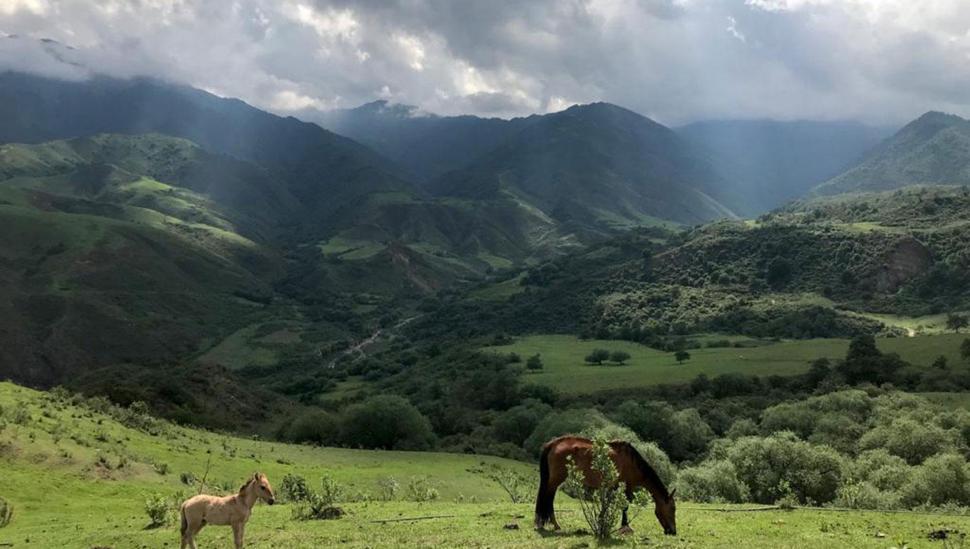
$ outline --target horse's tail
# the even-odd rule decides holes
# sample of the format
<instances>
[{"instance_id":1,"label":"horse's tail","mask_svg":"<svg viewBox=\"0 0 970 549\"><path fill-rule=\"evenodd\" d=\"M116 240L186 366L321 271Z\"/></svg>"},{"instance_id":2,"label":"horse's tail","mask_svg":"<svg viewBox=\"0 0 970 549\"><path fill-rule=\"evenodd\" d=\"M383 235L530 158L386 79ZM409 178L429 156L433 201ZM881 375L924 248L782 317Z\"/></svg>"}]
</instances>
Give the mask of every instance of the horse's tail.
<instances>
[{"instance_id":1,"label":"horse's tail","mask_svg":"<svg viewBox=\"0 0 970 549\"><path fill-rule=\"evenodd\" d=\"M180 530L182 538L184 539L187 533L188 529L188 523L185 512L185 508L184 503L180 508L180 513L181 521Z\"/></svg>"},{"instance_id":2,"label":"horse's tail","mask_svg":"<svg viewBox=\"0 0 970 549\"><path fill-rule=\"evenodd\" d=\"M553 444L549 443L544 446L541 453L539 465L540 469L540 480L536 502L535 515L535 524L536 528L541 528L552 518L553 512L553 495L549 489L550 470L549 457Z\"/></svg>"}]
</instances>

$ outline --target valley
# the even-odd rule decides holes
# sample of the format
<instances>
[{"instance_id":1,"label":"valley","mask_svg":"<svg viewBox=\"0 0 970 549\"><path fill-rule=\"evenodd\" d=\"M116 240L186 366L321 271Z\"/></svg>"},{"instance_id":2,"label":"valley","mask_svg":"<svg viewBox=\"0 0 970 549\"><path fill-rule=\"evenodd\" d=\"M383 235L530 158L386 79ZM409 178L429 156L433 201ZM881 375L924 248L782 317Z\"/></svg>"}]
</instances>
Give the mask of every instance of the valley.
<instances>
[{"instance_id":1,"label":"valley","mask_svg":"<svg viewBox=\"0 0 970 549\"><path fill-rule=\"evenodd\" d=\"M255 547L438 545L533 547L578 546L592 541L579 499L561 496L564 532L536 534L530 528L542 443L564 434L628 441L669 487L677 489L682 537L662 537L649 509L636 519L637 533L616 543L675 547L940 546L930 535L964 540L970 496L970 242L964 119L930 112L896 131L852 122L713 120L672 128L618 105L596 102L523 117L442 116L386 101L304 115L315 123L272 114L240 101L150 77L66 80L13 71L0 74L0 378L0 456L9 480L0 497L15 509L11 524L0 527L0 544L78 547L173 546L175 502L198 491L228 493L258 469L290 493L283 505L257 507L248 540ZM307 520L322 499L347 513L337 520ZM207 546L221 543L228 532L209 527L200 537Z\"/></svg>"}]
</instances>

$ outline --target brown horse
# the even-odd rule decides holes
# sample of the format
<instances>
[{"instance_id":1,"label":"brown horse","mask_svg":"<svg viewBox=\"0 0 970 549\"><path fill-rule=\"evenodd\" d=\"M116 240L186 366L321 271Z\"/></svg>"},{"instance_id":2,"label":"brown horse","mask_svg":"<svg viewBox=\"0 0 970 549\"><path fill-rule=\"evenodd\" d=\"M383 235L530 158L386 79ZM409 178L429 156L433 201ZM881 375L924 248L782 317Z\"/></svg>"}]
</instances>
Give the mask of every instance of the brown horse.
<instances>
[{"instance_id":1,"label":"brown horse","mask_svg":"<svg viewBox=\"0 0 970 549\"><path fill-rule=\"evenodd\" d=\"M571 455L576 465L584 474L586 485L591 488L599 487L601 476L591 471L592 440L575 436L564 436L552 440L544 445L540 459L540 480L535 513L535 527L540 530L550 521L557 531L560 527L555 517L554 502L557 489L567 478L567 460ZM611 441L610 446L610 456L616 466L620 483L625 483L625 496L631 501L636 490L642 488L649 491L655 503L655 514L666 535L676 535L675 505L674 492L669 493L656 472L630 443L622 441ZM631 533L627 512L623 509L621 533Z\"/></svg>"},{"instance_id":2,"label":"brown horse","mask_svg":"<svg viewBox=\"0 0 970 549\"><path fill-rule=\"evenodd\" d=\"M248 482L241 487L238 493L223 497L208 495L197 495L185 501L180 507L181 523L181 549L188 547L196 549L194 538L206 524L220 525L231 525L236 549L242 548L245 524L250 518L253 507L259 498L271 505L275 503L275 497L271 486L266 476L257 472Z\"/></svg>"}]
</instances>

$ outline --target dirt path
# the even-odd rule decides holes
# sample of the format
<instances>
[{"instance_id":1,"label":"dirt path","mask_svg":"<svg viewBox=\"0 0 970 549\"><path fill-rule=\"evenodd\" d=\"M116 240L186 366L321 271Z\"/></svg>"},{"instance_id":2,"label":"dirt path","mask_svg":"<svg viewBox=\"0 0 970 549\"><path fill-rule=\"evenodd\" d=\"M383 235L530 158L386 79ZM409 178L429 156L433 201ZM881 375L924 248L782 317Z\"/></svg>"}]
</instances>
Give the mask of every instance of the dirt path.
<instances>
[{"instance_id":1,"label":"dirt path","mask_svg":"<svg viewBox=\"0 0 970 549\"><path fill-rule=\"evenodd\" d=\"M333 369L339 360L345 356L355 354L357 355L353 362L356 362L367 356L365 349L378 341L386 330L382 328L376 330L371 336L355 344L342 352L327 365L328 369ZM402 320L395 324L390 330L397 330L403 327L424 315L420 314Z\"/></svg>"}]
</instances>

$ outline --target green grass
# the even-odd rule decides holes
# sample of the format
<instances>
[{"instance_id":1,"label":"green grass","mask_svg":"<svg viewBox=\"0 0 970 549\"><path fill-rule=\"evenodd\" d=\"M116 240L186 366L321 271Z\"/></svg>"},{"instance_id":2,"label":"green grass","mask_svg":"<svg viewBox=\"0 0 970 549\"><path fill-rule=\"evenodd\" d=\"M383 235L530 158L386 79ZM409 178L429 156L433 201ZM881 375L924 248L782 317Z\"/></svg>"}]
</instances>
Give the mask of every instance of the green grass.
<instances>
[{"instance_id":1,"label":"green grass","mask_svg":"<svg viewBox=\"0 0 970 549\"><path fill-rule=\"evenodd\" d=\"M201 363L218 364L231 369L238 369L250 366L267 366L277 363L277 353L272 349L260 345L260 340L255 335L261 324L257 323L245 327L233 333L198 357L197 361Z\"/></svg>"},{"instance_id":2,"label":"green grass","mask_svg":"<svg viewBox=\"0 0 970 549\"><path fill-rule=\"evenodd\" d=\"M330 239L325 243L320 244L319 248L322 254L326 256L339 257L345 260L357 260L369 258L379 253L385 249L384 245L378 242L352 240L337 236Z\"/></svg>"},{"instance_id":3,"label":"green grass","mask_svg":"<svg viewBox=\"0 0 970 549\"><path fill-rule=\"evenodd\" d=\"M487 301L503 301L515 295L522 293L526 288L520 283L526 274L522 273L517 276L501 282L487 285L470 292L470 296L475 299Z\"/></svg>"},{"instance_id":4,"label":"green grass","mask_svg":"<svg viewBox=\"0 0 970 549\"><path fill-rule=\"evenodd\" d=\"M838 359L844 357L849 341L840 339L823 339L786 341L742 348L706 348L689 350L691 359L679 365L673 355L631 342L600 340L581 340L573 336L557 335L536 335L524 337L507 346L487 347L487 351L506 354L514 351L524 359L537 353L541 355L544 365L543 371L527 374L528 381L552 387L566 394L587 394L608 390L625 389L669 383L687 383L701 373L711 377L722 374L735 373L760 376L801 374L806 371L811 361L820 358ZM878 344L883 351L899 353L902 358L918 366L928 367L940 355L946 355L951 366L965 367L959 355L959 346L965 336L959 333L933 336L879 339ZM601 366L587 365L583 358L595 348L626 351L632 358L623 366L606 364ZM712 336L705 339L732 339Z\"/></svg>"},{"instance_id":5,"label":"green grass","mask_svg":"<svg viewBox=\"0 0 970 549\"><path fill-rule=\"evenodd\" d=\"M200 476L211 459L210 483L234 489L255 470L264 471L277 486L284 473L302 474L314 485L327 473L352 490L374 493L377 479L391 475L403 483L413 477L424 477L441 492L439 501L418 503L404 501L340 503L348 515L338 521L294 521L291 504L256 507L246 532L247 548L381 547L592 547L575 503L564 496L556 500L563 532L540 534L531 530L531 503L512 504L496 485L474 471L483 464L498 464L535 476L535 466L495 458L435 453L386 452L306 447L240 438L168 425L156 436L118 424L112 417L50 399L47 394L0 382L0 402L5 426L0 430L1 495L14 505L14 520L0 531L0 544L16 547L113 548L177 546L178 534L175 521L151 530L142 505L147 494L157 493L180 499L195 493L195 488L181 484L178 474L188 471ZM682 501L678 515L679 537L663 537L649 509L632 521L637 533L616 543L626 546L791 548L812 547L945 547L926 538L929 532L944 529L968 530L966 517L912 513L845 512L817 509L754 511L749 507L698 505ZM198 536L200 547L229 547L231 535L227 527L209 526ZM171 472L159 475L152 464L167 463ZM13 419L22 408L30 418L18 423ZM111 467L96 465L100 454ZM129 461L124 467L116 467L122 455ZM433 516L424 520L399 520Z\"/></svg>"}]
</instances>

